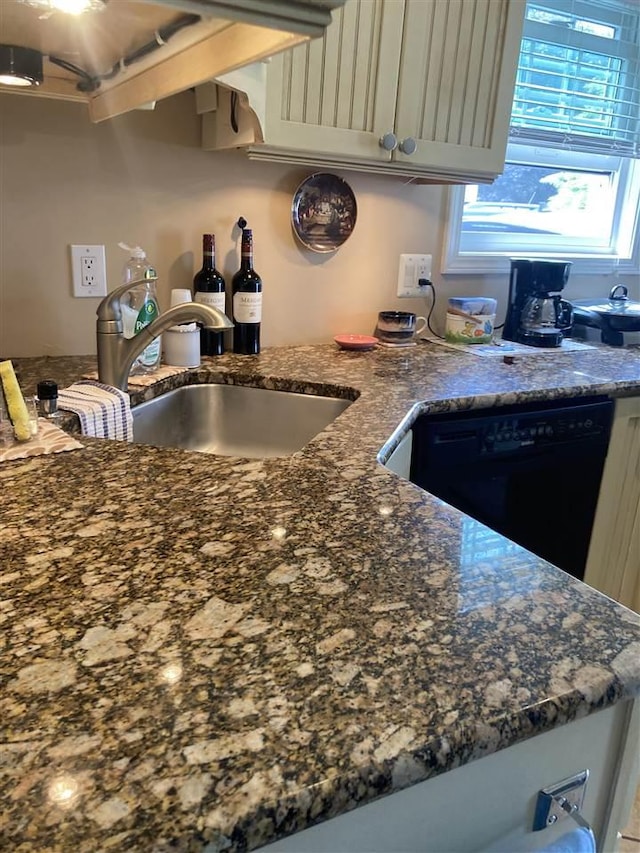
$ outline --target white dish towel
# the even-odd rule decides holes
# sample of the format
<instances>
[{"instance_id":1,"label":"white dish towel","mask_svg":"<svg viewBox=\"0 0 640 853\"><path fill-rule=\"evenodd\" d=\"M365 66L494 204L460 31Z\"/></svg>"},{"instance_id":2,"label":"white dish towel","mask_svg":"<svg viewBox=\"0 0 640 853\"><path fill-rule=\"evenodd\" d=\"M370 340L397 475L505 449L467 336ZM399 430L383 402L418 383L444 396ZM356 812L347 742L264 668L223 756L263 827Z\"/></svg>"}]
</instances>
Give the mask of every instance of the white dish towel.
<instances>
[{"instance_id":1,"label":"white dish towel","mask_svg":"<svg viewBox=\"0 0 640 853\"><path fill-rule=\"evenodd\" d=\"M109 385L91 380L82 380L60 391L58 399L58 407L75 413L79 416L82 434L89 436L129 441L133 441L133 420L131 411L129 394Z\"/></svg>"}]
</instances>

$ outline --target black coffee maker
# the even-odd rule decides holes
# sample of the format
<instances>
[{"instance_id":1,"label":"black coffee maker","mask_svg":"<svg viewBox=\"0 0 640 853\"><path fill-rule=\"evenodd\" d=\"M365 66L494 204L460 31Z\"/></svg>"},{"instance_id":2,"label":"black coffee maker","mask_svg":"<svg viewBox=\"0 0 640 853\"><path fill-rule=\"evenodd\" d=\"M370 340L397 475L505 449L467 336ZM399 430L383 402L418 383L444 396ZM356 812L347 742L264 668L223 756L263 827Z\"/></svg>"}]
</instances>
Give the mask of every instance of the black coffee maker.
<instances>
[{"instance_id":1,"label":"black coffee maker","mask_svg":"<svg viewBox=\"0 0 640 853\"><path fill-rule=\"evenodd\" d=\"M512 259L511 264L507 313L502 333L504 339L540 347L560 347L563 337L570 331L572 324L572 306L559 295L568 281L571 263L547 260Z\"/></svg>"}]
</instances>

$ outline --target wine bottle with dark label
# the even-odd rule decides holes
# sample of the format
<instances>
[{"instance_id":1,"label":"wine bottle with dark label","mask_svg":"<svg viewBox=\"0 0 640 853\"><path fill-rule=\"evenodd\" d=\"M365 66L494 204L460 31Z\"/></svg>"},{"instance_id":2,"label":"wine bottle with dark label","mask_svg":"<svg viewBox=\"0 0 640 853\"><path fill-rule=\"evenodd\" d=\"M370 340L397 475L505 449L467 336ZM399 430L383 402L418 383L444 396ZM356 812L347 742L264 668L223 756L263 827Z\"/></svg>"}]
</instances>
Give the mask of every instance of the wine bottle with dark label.
<instances>
[{"instance_id":1,"label":"wine bottle with dark label","mask_svg":"<svg viewBox=\"0 0 640 853\"><path fill-rule=\"evenodd\" d=\"M225 282L223 277L217 270L215 266L215 236L211 234L203 234L203 258L202 267L193 278L194 301L212 306L224 312L226 308L225 301ZM200 347L201 355L208 356L214 356L224 354L224 344L223 333L206 328L202 328L200 332Z\"/></svg>"},{"instance_id":2,"label":"wine bottle with dark label","mask_svg":"<svg viewBox=\"0 0 640 853\"><path fill-rule=\"evenodd\" d=\"M234 335L233 353L252 355L258 354L260 350L260 330L262 307L262 280L253 267L253 242L251 229L243 228L241 248L241 267L232 279Z\"/></svg>"}]
</instances>

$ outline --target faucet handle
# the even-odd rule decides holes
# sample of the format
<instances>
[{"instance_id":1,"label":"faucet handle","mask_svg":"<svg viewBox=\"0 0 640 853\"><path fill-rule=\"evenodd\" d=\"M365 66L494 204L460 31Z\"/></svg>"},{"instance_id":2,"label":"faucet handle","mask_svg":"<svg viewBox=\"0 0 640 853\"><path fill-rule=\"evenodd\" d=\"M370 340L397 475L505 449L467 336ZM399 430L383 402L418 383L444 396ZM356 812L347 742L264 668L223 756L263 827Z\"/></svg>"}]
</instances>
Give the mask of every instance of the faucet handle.
<instances>
[{"instance_id":1,"label":"faucet handle","mask_svg":"<svg viewBox=\"0 0 640 853\"><path fill-rule=\"evenodd\" d=\"M130 289L138 285L148 283L151 279L143 278L130 281L116 288L104 297L97 308L98 322L103 323L121 322L121 308L120 301L122 296Z\"/></svg>"},{"instance_id":2,"label":"faucet handle","mask_svg":"<svg viewBox=\"0 0 640 853\"><path fill-rule=\"evenodd\" d=\"M98 333L121 335L123 334L122 312L120 299L128 290L137 285L145 283L148 279L137 279L126 283L116 288L104 297L100 303L96 312L98 317L97 324L97 329Z\"/></svg>"}]
</instances>

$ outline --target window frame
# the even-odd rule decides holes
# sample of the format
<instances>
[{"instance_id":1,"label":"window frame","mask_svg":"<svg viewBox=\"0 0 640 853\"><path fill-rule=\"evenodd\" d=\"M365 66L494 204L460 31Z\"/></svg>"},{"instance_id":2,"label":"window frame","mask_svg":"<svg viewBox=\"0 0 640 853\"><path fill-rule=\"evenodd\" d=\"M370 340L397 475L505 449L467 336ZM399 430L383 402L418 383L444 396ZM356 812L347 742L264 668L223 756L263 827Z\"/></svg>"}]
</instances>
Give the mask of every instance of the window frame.
<instances>
[{"instance_id":1,"label":"window frame","mask_svg":"<svg viewBox=\"0 0 640 853\"><path fill-rule=\"evenodd\" d=\"M573 271L585 274L640 273L640 160L632 144L618 147L616 140L607 141L607 136L575 134L571 128L542 131L534 125L529 128L514 114L506 156L506 163L547 167L557 170L585 170L611 173L615 195L609 239L596 240L562 235L509 232L465 232L464 243L469 248L462 249L463 238L462 225L465 186L452 186L447 189L445 234L442 256L442 273L483 274L508 270L508 260L515 255L557 258L574 262ZM603 53L631 60L633 81L630 90L637 92L640 61L627 56L630 29L637 33L640 12L630 11L629 0L609 0L601 4L572 0L571 12L594 21L618 27L621 13L632 15L625 41L606 38L607 45ZM526 19L522 38L561 44L565 33L556 34L556 24L541 24L533 18ZM568 47L585 45L597 52L603 37L571 29L565 42ZM545 0L531 0L533 7L549 5Z\"/></svg>"},{"instance_id":2,"label":"window frame","mask_svg":"<svg viewBox=\"0 0 640 853\"><path fill-rule=\"evenodd\" d=\"M461 250L462 222L465 186L453 186L448 189L447 218L442 269L442 273L479 273L503 272L508 266L508 258L525 253L529 257L559 258L574 261L573 271L585 274L632 273L640 272L640 161L606 155L598 155L545 146L524 144L521 135L518 142L509 143L506 162L556 167L577 168L612 171L617 175L617 187L611 237L607 246L590 244L570 237L563 241L560 235L551 239L546 235L491 233L480 235L486 250Z\"/></svg>"}]
</instances>

